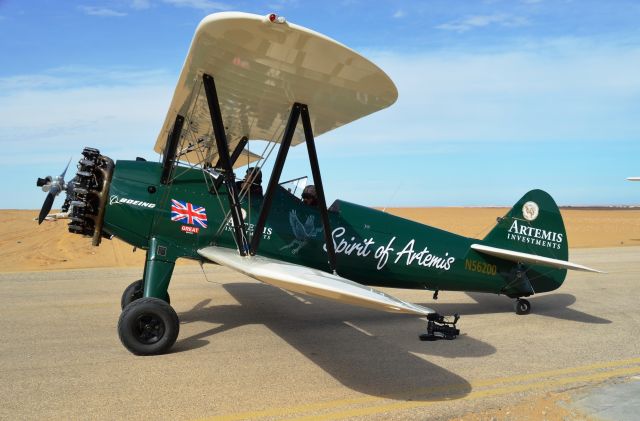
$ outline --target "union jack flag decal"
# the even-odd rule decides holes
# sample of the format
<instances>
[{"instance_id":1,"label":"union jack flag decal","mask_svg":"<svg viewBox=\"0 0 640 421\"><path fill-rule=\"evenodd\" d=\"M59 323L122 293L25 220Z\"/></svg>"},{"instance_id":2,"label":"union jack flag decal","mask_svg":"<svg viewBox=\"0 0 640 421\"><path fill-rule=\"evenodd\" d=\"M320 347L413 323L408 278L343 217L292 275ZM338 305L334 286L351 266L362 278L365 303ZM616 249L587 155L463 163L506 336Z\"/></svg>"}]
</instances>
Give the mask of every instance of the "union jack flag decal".
<instances>
[{"instance_id":1,"label":"union jack flag decal","mask_svg":"<svg viewBox=\"0 0 640 421\"><path fill-rule=\"evenodd\" d=\"M203 207L197 206L187 202L184 202L172 199L171 214L171 220L174 221L199 226L203 228L207 228L207 222L206 209Z\"/></svg>"}]
</instances>

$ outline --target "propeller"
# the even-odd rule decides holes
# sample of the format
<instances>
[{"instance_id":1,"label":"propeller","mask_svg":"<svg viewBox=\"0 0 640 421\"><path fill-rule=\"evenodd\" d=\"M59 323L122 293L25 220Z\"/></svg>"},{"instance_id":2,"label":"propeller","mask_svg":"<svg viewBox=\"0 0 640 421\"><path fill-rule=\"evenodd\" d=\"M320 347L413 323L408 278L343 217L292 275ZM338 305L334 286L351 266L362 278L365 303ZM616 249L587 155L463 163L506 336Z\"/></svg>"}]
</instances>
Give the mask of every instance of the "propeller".
<instances>
[{"instance_id":1,"label":"propeller","mask_svg":"<svg viewBox=\"0 0 640 421\"><path fill-rule=\"evenodd\" d=\"M41 224L49 213L53 205L55 197L61 192L67 190L67 184L64 180L64 177L71 161L71 157L63 172L58 176L54 177L48 176L44 178L38 178L36 185L42 188L43 191L47 192L47 196L40 211L38 218L38 223Z\"/></svg>"}]
</instances>

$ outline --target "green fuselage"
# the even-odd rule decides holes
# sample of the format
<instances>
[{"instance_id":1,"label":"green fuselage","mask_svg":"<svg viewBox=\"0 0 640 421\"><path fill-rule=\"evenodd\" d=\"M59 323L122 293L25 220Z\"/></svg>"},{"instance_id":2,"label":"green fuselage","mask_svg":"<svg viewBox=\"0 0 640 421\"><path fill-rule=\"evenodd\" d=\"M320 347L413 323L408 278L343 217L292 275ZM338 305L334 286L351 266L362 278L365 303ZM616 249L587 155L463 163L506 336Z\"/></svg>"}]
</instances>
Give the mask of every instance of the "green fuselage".
<instances>
[{"instance_id":1,"label":"green fuselage","mask_svg":"<svg viewBox=\"0 0 640 421\"><path fill-rule=\"evenodd\" d=\"M513 280L514 263L475 252L469 245L482 241L461 236L338 199L328 210L336 254L336 271L341 276L365 285L399 288L488 292L517 296L526 295ZM155 244L166 246L162 260L171 262L180 257L203 260L196 250L212 245L236 249L231 218L225 218L230 206L224 183L213 194L213 177L200 170L178 167L174 168L174 181L167 185L160 184L161 164L137 161L118 161L111 182L103 230L137 247L150 250L151 258L157 257ZM258 254L326 271L330 271L319 209L304 204L296 197L280 186L275 193L272 207L264 228ZM245 195L241 202L248 239L255 235L253 228L258 218L263 200L262 195ZM203 209L207 221L200 223L185 216L179 221L172 220L172 200ZM535 284L535 293L558 288L563 280L543 276Z\"/></svg>"}]
</instances>

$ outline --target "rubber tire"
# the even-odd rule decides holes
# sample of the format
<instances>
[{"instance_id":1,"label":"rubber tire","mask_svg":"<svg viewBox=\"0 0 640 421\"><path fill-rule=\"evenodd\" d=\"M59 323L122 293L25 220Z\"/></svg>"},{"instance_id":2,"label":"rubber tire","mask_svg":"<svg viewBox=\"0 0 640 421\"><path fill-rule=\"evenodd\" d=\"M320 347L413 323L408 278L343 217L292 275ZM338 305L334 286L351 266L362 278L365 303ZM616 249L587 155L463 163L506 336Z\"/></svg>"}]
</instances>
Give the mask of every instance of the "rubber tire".
<instances>
[{"instance_id":1,"label":"rubber tire","mask_svg":"<svg viewBox=\"0 0 640 421\"><path fill-rule=\"evenodd\" d=\"M521 315L526 315L530 313L531 309L531 305L529 301L525 299L518 299L515 304L515 310L516 314Z\"/></svg>"},{"instance_id":2,"label":"rubber tire","mask_svg":"<svg viewBox=\"0 0 640 421\"><path fill-rule=\"evenodd\" d=\"M123 311L125 307L132 302L137 300L143 297L144 291L144 283L142 279L134 282L127 287L124 291L121 298L121 308ZM170 297L167 291L164 301L170 304Z\"/></svg>"},{"instance_id":3,"label":"rubber tire","mask_svg":"<svg viewBox=\"0 0 640 421\"><path fill-rule=\"evenodd\" d=\"M117 329L122 344L132 353L138 355L156 355L166 353L174 344L178 336L180 326L178 316L172 307L163 300L151 297L146 297L134 301L124 308L120 316Z\"/></svg>"}]
</instances>

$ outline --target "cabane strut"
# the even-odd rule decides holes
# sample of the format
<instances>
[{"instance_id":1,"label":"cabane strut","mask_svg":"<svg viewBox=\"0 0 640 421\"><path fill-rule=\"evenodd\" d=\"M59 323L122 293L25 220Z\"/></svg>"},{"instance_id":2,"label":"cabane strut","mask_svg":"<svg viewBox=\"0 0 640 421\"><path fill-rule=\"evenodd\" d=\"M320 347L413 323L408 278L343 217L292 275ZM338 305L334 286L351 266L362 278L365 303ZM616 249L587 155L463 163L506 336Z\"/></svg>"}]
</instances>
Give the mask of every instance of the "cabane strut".
<instances>
[{"instance_id":1,"label":"cabane strut","mask_svg":"<svg viewBox=\"0 0 640 421\"><path fill-rule=\"evenodd\" d=\"M316 189L319 210L321 215L330 268L332 272L336 272L336 260L335 251L331 235L331 229L326 202L316 150L307 104L296 103L293 104L270 179L251 243L250 252L252 256L257 253L265 223L271 208L272 202L291 143L299 119L301 116L313 179Z\"/></svg>"},{"instance_id":2,"label":"cabane strut","mask_svg":"<svg viewBox=\"0 0 640 421\"><path fill-rule=\"evenodd\" d=\"M273 200L299 119L301 118L306 142L313 179L316 189L318 204L324 230L324 234L331 271L336 272L336 257L331 234L331 229L312 128L307 105L295 102L292 107L269 181L250 245L248 241L233 171L233 165L240 155L248 139L244 136L233 152L232 156L229 155L229 149L220 109L215 83L213 77L207 74L203 74L203 80L219 157L216 168L221 168L228 192L234 229L234 234L240 255L244 256L248 254L255 255L259 247L266 220L270 212Z\"/></svg>"},{"instance_id":3,"label":"cabane strut","mask_svg":"<svg viewBox=\"0 0 640 421\"><path fill-rule=\"evenodd\" d=\"M241 256L245 256L249 250L245 226L240 206L231 160L229 155L228 144L221 114L215 83L213 77L207 74L203 74L203 81L210 113L212 125L219 157L219 162L223 172L224 181L227 186L233 224L235 239Z\"/></svg>"}]
</instances>

